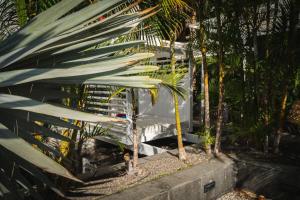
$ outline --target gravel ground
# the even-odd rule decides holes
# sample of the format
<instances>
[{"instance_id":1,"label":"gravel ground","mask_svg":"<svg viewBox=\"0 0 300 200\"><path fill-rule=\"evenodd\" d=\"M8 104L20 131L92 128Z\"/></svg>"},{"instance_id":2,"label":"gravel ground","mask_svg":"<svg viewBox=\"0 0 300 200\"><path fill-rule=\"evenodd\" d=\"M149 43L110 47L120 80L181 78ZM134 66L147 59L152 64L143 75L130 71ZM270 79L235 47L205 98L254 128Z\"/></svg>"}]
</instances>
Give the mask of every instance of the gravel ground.
<instances>
[{"instance_id":1,"label":"gravel ground","mask_svg":"<svg viewBox=\"0 0 300 200\"><path fill-rule=\"evenodd\" d=\"M95 181L88 182L85 186L72 190L68 195L70 199L79 200L99 199L101 197L115 193L136 185L158 178L165 175L171 174L175 172L191 166L208 160L208 159L204 152L197 150L193 149L189 149L187 152L188 159L185 163L181 161L176 157L178 156L171 153L165 153L158 155L147 157L141 160L141 164L139 166L139 171L138 175L127 175L125 170L118 171L118 174L112 177L108 177Z\"/></svg>"},{"instance_id":2,"label":"gravel ground","mask_svg":"<svg viewBox=\"0 0 300 200\"><path fill-rule=\"evenodd\" d=\"M232 191L234 192L230 192L217 199L218 200L253 200L257 198L252 198L244 192L238 191Z\"/></svg>"}]
</instances>

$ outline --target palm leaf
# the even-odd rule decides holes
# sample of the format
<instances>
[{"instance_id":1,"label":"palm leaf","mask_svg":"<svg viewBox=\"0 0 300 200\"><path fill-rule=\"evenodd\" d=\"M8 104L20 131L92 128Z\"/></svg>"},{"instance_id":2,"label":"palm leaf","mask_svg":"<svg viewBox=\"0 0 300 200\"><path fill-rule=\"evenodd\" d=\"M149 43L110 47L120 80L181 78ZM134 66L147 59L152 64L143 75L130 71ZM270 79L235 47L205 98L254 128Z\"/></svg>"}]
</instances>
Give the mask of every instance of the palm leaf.
<instances>
[{"instance_id":1,"label":"palm leaf","mask_svg":"<svg viewBox=\"0 0 300 200\"><path fill-rule=\"evenodd\" d=\"M104 116L88 114L88 113L78 111L65 108L48 104L37 101L24 97L14 95L4 94L0 94L0 108L10 109L21 110L31 112L33 112L46 115L51 116L63 118L78 120L93 122L122 122L123 120L115 118Z\"/></svg>"},{"instance_id":2,"label":"palm leaf","mask_svg":"<svg viewBox=\"0 0 300 200\"><path fill-rule=\"evenodd\" d=\"M17 155L23 159L48 172L62 176L76 181L80 181L72 175L64 168L60 165L40 152L35 149L25 141L13 133L9 131L9 129L2 124L0 124L0 142L1 146Z\"/></svg>"},{"instance_id":3,"label":"palm leaf","mask_svg":"<svg viewBox=\"0 0 300 200\"><path fill-rule=\"evenodd\" d=\"M84 5L82 0L63 0L54 6L38 15L24 27L4 41L0 43L0 110L4 115L0 119L0 143L8 157L12 157L19 167L24 169L32 175L46 182L54 191L55 189L34 166L53 174L76 180L67 170L50 158L43 154L40 150L60 156L59 151L34 138L34 134L40 134L44 137L67 141L70 139L36 123L37 122L47 123L51 126L58 126L66 128L80 129L70 122L64 121L66 119L95 122L123 122L123 119L91 114L71 109L61 105L53 104L52 99L61 104L58 100L70 97L68 93L60 91L60 86L68 84L74 87L83 84L99 84L112 86L152 88L156 87L161 81L147 76L140 76L136 74L158 70L155 66L136 65L142 60L150 58L153 54L146 53L128 54L129 50L142 45L144 41L135 41L112 45L112 39L127 33L135 27L144 19L153 15L152 8L140 13L137 9L130 10L138 4L138 1L128 6L126 2L119 0L103 0L84 7L77 6ZM30 185L20 177L19 182L30 192ZM104 16L105 20L98 20L99 16ZM130 79L129 75L136 75ZM31 144L37 145L35 149Z\"/></svg>"}]
</instances>

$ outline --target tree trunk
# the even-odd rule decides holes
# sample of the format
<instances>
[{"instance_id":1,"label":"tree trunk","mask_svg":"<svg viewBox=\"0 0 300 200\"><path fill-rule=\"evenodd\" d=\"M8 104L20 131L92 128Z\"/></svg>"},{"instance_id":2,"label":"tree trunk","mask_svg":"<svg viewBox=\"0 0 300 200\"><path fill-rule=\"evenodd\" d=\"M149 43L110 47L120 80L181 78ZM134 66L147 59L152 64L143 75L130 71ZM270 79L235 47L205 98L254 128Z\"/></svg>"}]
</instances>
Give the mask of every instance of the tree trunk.
<instances>
[{"instance_id":1,"label":"tree trunk","mask_svg":"<svg viewBox=\"0 0 300 200\"><path fill-rule=\"evenodd\" d=\"M266 29L266 44L267 42L266 49L266 53L265 57L267 65L266 67L267 69L265 74L267 80L265 84L265 91L263 95L263 105L264 113L263 111L264 125L266 127L268 127L270 122L270 101L269 103L270 97L269 99L271 89L268 87L272 86L269 84L271 78L270 73L271 72L269 55L270 53L270 22L271 18L270 11L271 1L269 0L267 2L267 11L266 18L267 22ZM264 153L266 154L268 153L269 145L269 137L268 133L265 134L264 143Z\"/></svg>"},{"instance_id":2,"label":"tree trunk","mask_svg":"<svg viewBox=\"0 0 300 200\"><path fill-rule=\"evenodd\" d=\"M224 87L224 77L225 73L224 68L224 54L222 37L222 33L221 14L219 8L216 9L217 13L217 30L219 46L218 56L219 74L219 91L218 106L217 115L216 134L214 150L215 154L219 154L221 150L220 145L221 141L221 137L223 121L223 115ZM219 0L219 7L221 3Z\"/></svg>"},{"instance_id":3,"label":"tree trunk","mask_svg":"<svg viewBox=\"0 0 300 200\"><path fill-rule=\"evenodd\" d=\"M187 159L186 157L186 153L183 144L182 137L182 133L180 117L178 102L178 97L176 93L174 92L173 94L175 110L175 115L176 125L177 135L178 147L179 159L183 161Z\"/></svg>"},{"instance_id":4,"label":"tree trunk","mask_svg":"<svg viewBox=\"0 0 300 200\"><path fill-rule=\"evenodd\" d=\"M137 130L136 123L137 117L137 113L136 98L134 89L131 89L132 107L132 124L133 142L133 160L132 164L133 170L134 173L138 171L138 160L139 142L139 132Z\"/></svg>"},{"instance_id":5,"label":"tree trunk","mask_svg":"<svg viewBox=\"0 0 300 200\"><path fill-rule=\"evenodd\" d=\"M139 144L138 139L138 135L136 127L134 127L133 130L133 167L134 171L136 171L138 163L138 149L139 145L138 142Z\"/></svg>"},{"instance_id":6,"label":"tree trunk","mask_svg":"<svg viewBox=\"0 0 300 200\"><path fill-rule=\"evenodd\" d=\"M190 28L190 32L189 47L188 51L189 55L188 55L189 57L192 62L192 83L193 91L195 91L195 88L197 83L196 76L196 72L195 61L193 51L193 43L196 38L196 32L194 27L192 28ZM193 12L191 19L191 25L195 26L196 24L196 12Z\"/></svg>"},{"instance_id":7,"label":"tree trunk","mask_svg":"<svg viewBox=\"0 0 300 200\"><path fill-rule=\"evenodd\" d=\"M191 31L190 36L190 42L189 40L190 46L189 53L189 57L192 62L193 69L192 74L192 85L193 91L196 91L197 80L196 75L196 66L193 51L193 43L196 39L197 33L196 35L196 31L194 27L190 28ZM203 124L204 120L204 101L202 97L200 101L200 106L199 119L200 125ZM203 73L203 66L202 64L201 71L201 79L200 84L201 82L201 94L204 90L204 86L203 82L204 78L202 71ZM194 11L192 15L191 21L191 25L196 26L196 12Z\"/></svg>"},{"instance_id":8,"label":"tree trunk","mask_svg":"<svg viewBox=\"0 0 300 200\"><path fill-rule=\"evenodd\" d=\"M204 122L205 131L209 131L210 133L210 113L209 96L209 78L207 62L206 57L206 50L204 49L203 48L201 52L202 56L202 60L204 76L204 97L205 115L205 124Z\"/></svg>"},{"instance_id":9,"label":"tree trunk","mask_svg":"<svg viewBox=\"0 0 300 200\"><path fill-rule=\"evenodd\" d=\"M202 92L204 95L204 131L208 134L210 135L210 114L209 95L209 76L208 69L206 51L207 53L206 42L206 35L204 23L204 14L205 10L203 9L202 12L199 17L200 21L200 48L202 59L202 74L203 80L201 84L203 84L203 89L201 85ZM210 145L205 144L205 149L207 154L211 154L211 145L209 144ZM203 0L201 6L204 8L205 2L205 0Z\"/></svg>"},{"instance_id":10,"label":"tree trunk","mask_svg":"<svg viewBox=\"0 0 300 200\"><path fill-rule=\"evenodd\" d=\"M178 150L179 159L183 161L185 161L187 157L186 154L183 144L182 137L182 133L180 117L178 102L178 97L176 93L174 92L173 91L173 96L175 111L175 118L177 134ZM176 71L175 64L176 64L175 51L175 45L176 37L174 33L171 38L170 45L170 52L171 66L172 72L175 76Z\"/></svg>"},{"instance_id":11,"label":"tree trunk","mask_svg":"<svg viewBox=\"0 0 300 200\"><path fill-rule=\"evenodd\" d=\"M279 146L282 135L284 129L285 119L287 101L288 95L289 85L291 85L291 80L294 80L294 78L296 71L297 70L295 66L296 40L297 34L296 34L298 22L299 11L297 7L296 2L295 0L291 0L290 3L291 4L289 12L288 35L288 41L286 50L287 52L287 64L285 68L284 69L285 74L284 75L285 80L283 93L282 96L280 110L279 127L275 137L273 149L274 153L279 153Z\"/></svg>"},{"instance_id":12,"label":"tree trunk","mask_svg":"<svg viewBox=\"0 0 300 200\"><path fill-rule=\"evenodd\" d=\"M221 138L223 122L223 114L224 88L224 65L223 63L219 63L219 92L218 105L217 116L216 133L215 144L214 148L214 152L217 154L221 152Z\"/></svg>"},{"instance_id":13,"label":"tree trunk","mask_svg":"<svg viewBox=\"0 0 300 200\"><path fill-rule=\"evenodd\" d=\"M201 53L202 57L201 70L201 100L200 121L200 125L205 124L205 115L206 117L207 115L209 119L209 103L208 104L208 115L204 114L206 113L205 107L206 109L205 103L205 99L207 96L209 102L209 93L205 94L205 77L204 72L205 72L204 68L204 63L206 63L206 53L204 57L202 51ZM209 87L208 84L208 79L209 81L207 69L207 64L206 64L207 82L207 88ZM209 125L208 127L210 127L210 120L208 119ZM205 62L202 60L205 59Z\"/></svg>"},{"instance_id":14,"label":"tree trunk","mask_svg":"<svg viewBox=\"0 0 300 200\"><path fill-rule=\"evenodd\" d=\"M284 89L281 101L280 111L279 122L279 127L276 133L276 136L274 140L274 150L273 150L275 154L279 153L279 146L283 131L284 131L285 117L286 110L286 106L288 94L288 86L286 85Z\"/></svg>"}]
</instances>

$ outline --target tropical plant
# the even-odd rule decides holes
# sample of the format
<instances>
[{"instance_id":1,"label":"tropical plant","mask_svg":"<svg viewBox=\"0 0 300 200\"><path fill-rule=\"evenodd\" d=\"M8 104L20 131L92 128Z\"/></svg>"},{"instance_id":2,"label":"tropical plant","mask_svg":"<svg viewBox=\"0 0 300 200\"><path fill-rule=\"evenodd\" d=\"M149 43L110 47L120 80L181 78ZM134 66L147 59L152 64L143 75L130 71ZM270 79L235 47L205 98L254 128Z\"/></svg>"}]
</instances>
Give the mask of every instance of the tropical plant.
<instances>
[{"instance_id":1,"label":"tropical plant","mask_svg":"<svg viewBox=\"0 0 300 200\"><path fill-rule=\"evenodd\" d=\"M139 4L141 8L157 7L161 8L159 12L151 17L143 21L135 33L131 36L135 38L145 39L150 47L153 45L158 45L156 40L169 39L171 42L171 46L176 39L175 39L180 33L184 27L185 20L188 19L187 11L190 9L187 3L183 0L164 0L156 1L144 0ZM162 79L162 85L163 85L170 89L171 92L175 99L174 100L175 111L176 127L178 138L177 137L178 142L179 156L180 159L185 160L186 158L185 152L183 146L182 138L179 112L178 103L178 94L182 97L184 93L179 85L178 77L182 78L181 74L176 74L175 65L176 61L174 56L176 55L171 53L171 69L173 69L172 75L168 74L160 75L156 76ZM155 90L151 90L152 99L154 103L158 93ZM171 47L170 51L175 51L174 47ZM174 81L170 81L170 77L174 77ZM149 48L150 50L153 48Z\"/></svg>"},{"instance_id":2,"label":"tropical plant","mask_svg":"<svg viewBox=\"0 0 300 200\"><path fill-rule=\"evenodd\" d=\"M19 29L18 18L18 17L15 6L15 2L13 1L1 0L0 3L0 41L4 40L6 38L10 35L15 32Z\"/></svg>"},{"instance_id":3,"label":"tropical plant","mask_svg":"<svg viewBox=\"0 0 300 200\"><path fill-rule=\"evenodd\" d=\"M40 170L76 181L80 181L54 160L42 153L45 152L57 159L61 156L57 151L41 141L37 140L34 136L37 132L45 138L54 138L60 140L70 141L69 138L49 129L53 125L66 128L75 129L80 128L62 119L78 120L92 122L105 122L122 121L122 119L90 114L56 105L62 101L60 99L70 97L69 93L61 91L61 85L68 85L97 84L130 87L153 88L161 81L145 76L138 76L134 74L157 70L157 66L147 66L138 64L140 60L152 57L151 53L142 53L119 55L114 54L127 48L143 45L143 40L111 45L109 41L118 36L127 33L141 21L152 14L153 8L140 12L127 13L138 4L136 2L122 9L115 9L125 5L122 0L101 1L85 6L84 0L64 0L35 17L23 28L5 40L0 45L0 90L0 109L2 113L0 118L1 170L1 193L19 200L29 194L34 198L40 198L29 181L25 178L24 173L31 175L35 179L39 180L38 188L42 188L46 184L56 191L55 187ZM94 45L102 44L100 48L95 49ZM46 127L40 124L48 124Z\"/></svg>"},{"instance_id":4,"label":"tropical plant","mask_svg":"<svg viewBox=\"0 0 300 200\"><path fill-rule=\"evenodd\" d=\"M182 137L182 131L180 117L178 101L178 95L174 92L172 92L174 104L175 112L175 121L177 134L178 150L178 155L180 160L184 161L188 158L187 157L183 144ZM175 45L176 37L174 32L172 38L171 36L170 46L170 50L171 68L173 77L175 78L176 74L176 68L175 63L176 65L175 50ZM175 80L172 80L173 84L177 84Z\"/></svg>"},{"instance_id":5,"label":"tropical plant","mask_svg":"<svg viewBox=\"0 0 300 200\"><path fill-rule=\"evenodd\" d=\"M210 132L210 131L205 130L203 131L198 133L198 134L200 138L200 142L203 143L203 146L208 155L211 154L211 145L214 144L215 140L215 137L212 136Z\"/></svg>"},{"instance_id":6,"label":"tropical plant","mask_svg":"<svg viewBox=\"0 0 300 200\"><path fill-rule=\"evenodd\" d=\"M202 93L204 94L204 127L206 134L210 134L209 133L211 129L210 110L209 89L209 76L207 58L207 29L206 24L210 22L206 22L208 13L208 1L204 0L199 3L201 4L196 7L200 7L200 12L198 12L200 25L199 30L199 42L200 50L202 58L201 57L202 64L201 69L202 67L201 73L202 71L202 79L201 83L205 86L201 89L203 89ZM211 149L211 145L207 145L207 151L205 152L209 153L211 152L210 147Z\"/></svg>"},{"instance_id":7,"label":"tropical plant","mask_svg":"<svg viewBox=\"0 0 300 200\"><path fill-rule=\"evenodd\" d=\"M281 69L281 73L283 74L282 80L283 79L282 83L280 86L281 90L281 94L279 114L279 123L278 128L275 135L273 149L274 153L279 153L279 146L283 131L284 131L286 115L287 105L289 93L291 89L291 83L290 81L296 79L297 67L295 62L296 56L296 48L297 28L299 20L300 6L299 1L297 5L296 0L284 0L280 2L281 7L280 8L281 15L278 19L275 24L276 27L275 32L281 37L282 45L284 47L284 51L280 49L277 53L284 59L280 60L275 59L275 61Z\"/></svg>"}]
</instances>

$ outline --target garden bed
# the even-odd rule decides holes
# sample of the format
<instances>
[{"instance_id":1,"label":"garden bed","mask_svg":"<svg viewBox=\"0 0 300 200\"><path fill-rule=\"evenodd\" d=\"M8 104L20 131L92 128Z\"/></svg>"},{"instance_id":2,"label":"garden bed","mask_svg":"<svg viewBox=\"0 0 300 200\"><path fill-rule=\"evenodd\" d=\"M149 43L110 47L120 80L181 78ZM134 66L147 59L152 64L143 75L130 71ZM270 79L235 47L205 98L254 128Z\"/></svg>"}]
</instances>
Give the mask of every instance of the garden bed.
<instances>
[{"instance_id":1,"label":"garden bed","mask_svg":"<svg viewBox=\"0 0 300 200\"><path fill-rule=\"evenodd\" d=\"M98 199L105 196L122 191L126 189L149 181L157 179L164 176L169 175L182 170L204 162L208 162L209 159L203 151L193 147L186 147L187 152L188 160L185 162L179 160L177 154L177 150L172 150L165 153L159 154L153 156L145 157L139 159L139 173L135 175L128 175L126 172L125 163L120 163L113 165L99 168L104 170L102 171L94 172L94 175L90 173L88 178L93 180L92 181L88 181L82 186L76 188L68 192L68 198L77 200L82 199ZM103 171L106 171L110 173L104 173Z\"/></svg>"}]
</instances>

